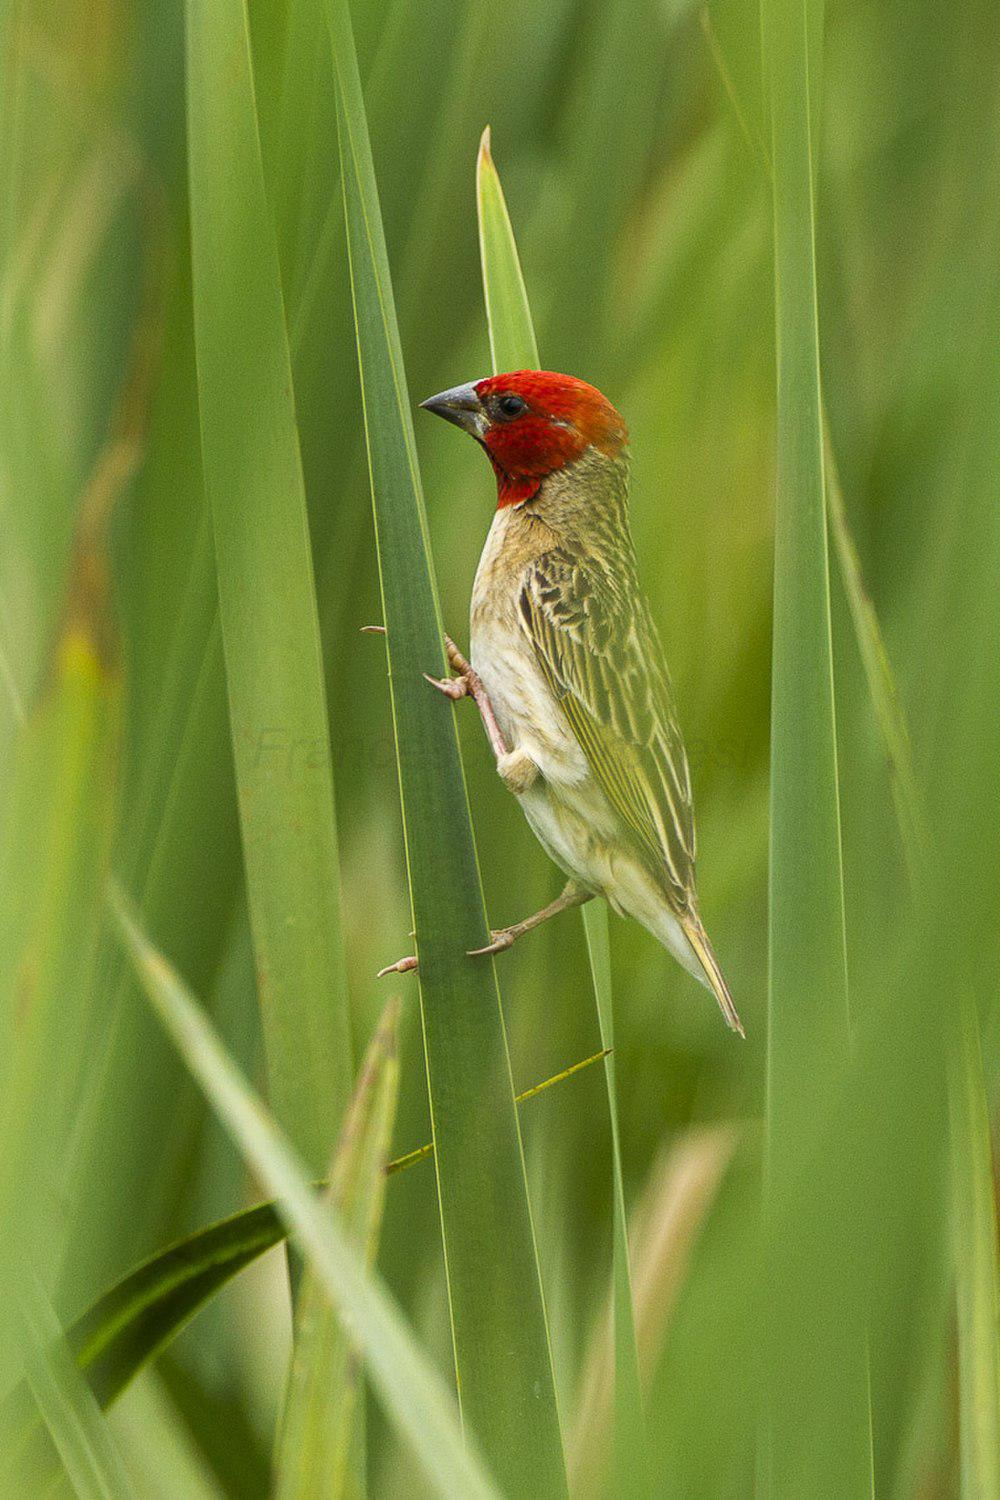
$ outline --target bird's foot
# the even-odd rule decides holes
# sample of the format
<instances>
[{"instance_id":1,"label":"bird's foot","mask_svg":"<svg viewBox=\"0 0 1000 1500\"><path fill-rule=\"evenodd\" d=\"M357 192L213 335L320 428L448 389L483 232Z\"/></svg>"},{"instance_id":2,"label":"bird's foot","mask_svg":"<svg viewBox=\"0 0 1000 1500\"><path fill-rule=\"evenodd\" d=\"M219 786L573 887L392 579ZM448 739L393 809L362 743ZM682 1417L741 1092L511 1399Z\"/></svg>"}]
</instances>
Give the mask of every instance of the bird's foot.
<instances>
[{"instance_id":1,"label":"bird's foot","mask_svg":"<svg viewBox=\"0 0 1000 1500\"><path fill-rule=\"evenodd\" d=\"M419 962L416 956L409 956L400 959L378 971L377 977L382 978L394 973L406 973L414 971L419 967Z\"/></svg>"},{"instance_id":2,"label":"bird's foot","mask_svg":"<svg viewBox=\"0 0 1000 1500\"><path fill-rule=\"evenodd\" d=\"M481 680L469 661L458 648L450 636L445 635L444 640L449 667L456 675L450 679L440 679L424 674L427 681L449 698L455 701L467 696L472 698L476 704L491 747L498 762L509 753L507 744L498 722L489 697Z\"/></svg>"},{"instance_id":3,"label":"bird's foot","mask_svg":"<svg viewBox=\"0 0 1000 1500\"><path fill-rule=\"evenodd\" d=\"M553 902L527 918L508 927L491 931L491 942L484 947L469 951L469 956L483 956L496 954L507 950L522 936L564 911L592 900L593 892L571 879L562 892Z\"/></svg>"},{"instance_id":4,"label":"bird's foot","mask_svg":"<svg viewBox=\"0 0 1000 1500\"><path fill-rule=\"evenodd\" d=\"M488 695L477 673L450 636L444 635L444 641L448 664L455 677L451 679L443 679L424 673L425 679L445 696L454 701L467 696L474 700L479 710L481 719L492 749L497 760L508 754L508 746L501 730ZM385 626L371 625L361 627L363 633L387 635Z\"/></svg>"},{"instance_id":5,"label":"bird's foot","mask_svg":"<svg viewBox=\"0 0 1000 1500\"><path fill-rule=\"evenodd\" d=\"M508 790L518 796L526 792L535 782L539 774L539 768L535 761L520 747L497 757L497 771Z\"/></svg>"},{"instance_id":6,"label":"bird's foot","mask_svg":"<svg viewBox=\"0 0 1000 1500\"><path fill-rule=\"evenodd\" d=\"M468 951L468 956L488 956L508 950L525 930L521 924L515 924L507 929L491 930L491 942L486 946Z\"/></svg>"},{"instance_id":7,"label":"bird's foot","mask_svg":"<svg viewBox=\"0 0 1000 1500\"><path fill-rule=\"evenodd\" d=\"M452 678L438 678L424 672L424 679L449 699L456 701L468 695L470 691L468 680L463 676Z\"/></svg>"}]
</instances>

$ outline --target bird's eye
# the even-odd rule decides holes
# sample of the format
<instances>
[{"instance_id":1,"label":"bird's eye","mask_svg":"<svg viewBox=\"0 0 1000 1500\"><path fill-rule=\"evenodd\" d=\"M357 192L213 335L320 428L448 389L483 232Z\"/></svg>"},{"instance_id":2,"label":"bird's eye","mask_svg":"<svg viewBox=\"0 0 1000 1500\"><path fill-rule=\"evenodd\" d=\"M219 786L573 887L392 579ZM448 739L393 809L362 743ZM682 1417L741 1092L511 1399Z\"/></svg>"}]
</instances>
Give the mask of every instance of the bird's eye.
<instances>
[{"instance_id":1,"label":"bird's eye","mask_svg":"<svg viewBox=\"0 0 1000 1500\"><path fill-rule=\"evenodd\" d=\"M498 405L498 410L505 419L513 419L522 413L526 408L526 402L519 396L515 394L507 394L499 398Z\"/></svg>"}]
</instances>

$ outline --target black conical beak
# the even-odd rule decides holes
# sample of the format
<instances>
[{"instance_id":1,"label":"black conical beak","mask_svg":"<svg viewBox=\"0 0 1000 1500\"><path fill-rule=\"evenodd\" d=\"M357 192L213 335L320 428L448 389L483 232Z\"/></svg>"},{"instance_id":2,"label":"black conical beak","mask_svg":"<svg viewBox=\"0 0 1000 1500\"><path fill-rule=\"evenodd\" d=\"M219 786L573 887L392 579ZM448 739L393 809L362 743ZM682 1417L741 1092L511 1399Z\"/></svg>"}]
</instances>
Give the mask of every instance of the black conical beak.
<instances>
[{"instance_id":1,"label":"black conical beak","mask_svg":"<svg viewBox=\"0 0 1000 1500\"><path fill-rule=\"evenodd\" d=\"M475 437L482 438L488 425L486 413L477 395L474 382L446 390L420 403L421 407L436 414L458 426Z\"/></svg>"}]
</instances>

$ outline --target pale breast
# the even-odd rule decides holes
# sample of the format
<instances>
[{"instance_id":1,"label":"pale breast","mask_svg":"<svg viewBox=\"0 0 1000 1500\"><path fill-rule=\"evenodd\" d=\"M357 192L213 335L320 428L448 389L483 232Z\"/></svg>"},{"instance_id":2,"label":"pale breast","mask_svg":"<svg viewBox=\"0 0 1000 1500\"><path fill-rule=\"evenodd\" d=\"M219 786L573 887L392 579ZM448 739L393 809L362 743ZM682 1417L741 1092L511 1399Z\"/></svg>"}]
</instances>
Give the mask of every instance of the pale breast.
<instances>
[{"instance_id":1,"label":"pale breast","mask_svg":"<svg viewBox=\"0 0 1000 1500\"><path fill-rule=\"evenodd\" d=\"M517 518L501 510L495 519L477 571L470 614L470 654L473 667L482 680L510 749L524 749L549 783L575 785L591 776L586 760L539 665L534 650L519 621L518 600L526 573L533 559L525 546L518 546Z\"/></svg>"},{"instance_id":2,"label":"pale breast","mask_svg":"<svg viewBox=\"0 0 1000 1500\"><path fill-rule=\"evenodd\" d=\"M538 767L541 776L518 800L537 838L555 863L568 874L598 890L604 890L608 875L606 850L616 822L605 797L592 776L585 755L543 673L519 618L518 601L525 576L534 558L508 516L501 511L495 521L482 558L473 591L470 626L471 662L481 678L510 749L522 749Z\"/></svg>"}]
</instances>

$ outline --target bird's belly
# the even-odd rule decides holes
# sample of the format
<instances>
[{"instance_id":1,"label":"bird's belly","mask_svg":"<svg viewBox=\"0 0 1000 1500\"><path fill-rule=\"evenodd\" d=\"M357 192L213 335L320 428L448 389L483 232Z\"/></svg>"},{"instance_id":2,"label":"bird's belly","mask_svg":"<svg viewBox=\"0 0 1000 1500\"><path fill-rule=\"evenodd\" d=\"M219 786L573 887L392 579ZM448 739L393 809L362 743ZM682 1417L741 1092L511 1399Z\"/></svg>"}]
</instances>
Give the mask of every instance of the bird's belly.
<instances>
[{"instance_id":1,"label":"bird's belly","mask_svg":"<svg viewBox=\"0 0 1000 1500\"><path fill-rule=\"evenodd\" d=\"M593 775L584 754L538 664L530 643L522 636L514 620L484 623L473 618L470 651L472 664L484 684L509 749L522 749L538 767L541 776L517 798L532 830L547 854L567 875L606 899L615 911L640 923L703 983L704 976L667 899L665 891L635 847Z\"/></svg>"},{"instance_id":2,"label":"bird's belly","mask_svg":"<svg viewBox=\"0 0 1000 1500\"><path fill-rule=\"evenodd\" d=\"M600 787L592 779L581 783L568 795L537 782L518 798L533 832L552 860L570 876L605 898L616 913L635 920L648 931L692 974L704 984L706 979L660 884L625 836Z\"/></svg>"},{"instance_id":3,"label":"bird's belly","mask_svg":"<svg viewBox=\"0 0 1000 1500\"><path fill-rule=\"evenodd\" d=\"M609 876L608 852L615 842L616 819L604 794L593 777L584 754L544 676L530 645L514 626L514 631L474 630L471 647L472 664L482 680L509 748L523 750L539 768L539 778L517 798L535 835L554 862L569 875L595 890L604 890Z\"/></svg>"},{"instance_id":4,"label":"bird's belly","mask_svg":"<svg viewBox=\"0 0 1000 1500\"><path fill-rule=\"evenodd\" d=\"M472 664L483 683L509 748L523 750L538 767L544 780L552 787L571 787L592 779L586 758L542 672L529 642L522 636L515 623L512 628L473 628L470 650Z\"/></svg>"}]
</instances>

